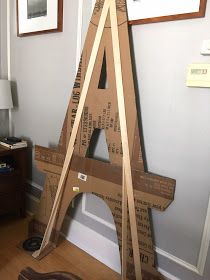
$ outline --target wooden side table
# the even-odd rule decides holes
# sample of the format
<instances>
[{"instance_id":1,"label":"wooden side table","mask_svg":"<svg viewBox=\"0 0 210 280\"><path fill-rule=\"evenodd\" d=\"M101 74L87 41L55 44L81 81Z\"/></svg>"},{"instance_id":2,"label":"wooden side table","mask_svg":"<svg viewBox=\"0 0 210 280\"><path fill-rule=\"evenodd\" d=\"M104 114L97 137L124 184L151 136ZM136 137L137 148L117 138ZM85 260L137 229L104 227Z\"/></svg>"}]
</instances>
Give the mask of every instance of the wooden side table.
<instances>
[{"instance_id":1,"label":"wooden side table","mask_svg":"<svg viewBox=\"0 0 210 280\"><path fill-rule=\"evenodd\" d=\"M0 215L8 213L13 212L19 213L21 216L25 216L25 199L26 181L27 159L27 148L9 149L4 147L0 145L0 161L9 161L14 168L11 172L5 173L0 173Z\"/></svg>"}]
</instances>

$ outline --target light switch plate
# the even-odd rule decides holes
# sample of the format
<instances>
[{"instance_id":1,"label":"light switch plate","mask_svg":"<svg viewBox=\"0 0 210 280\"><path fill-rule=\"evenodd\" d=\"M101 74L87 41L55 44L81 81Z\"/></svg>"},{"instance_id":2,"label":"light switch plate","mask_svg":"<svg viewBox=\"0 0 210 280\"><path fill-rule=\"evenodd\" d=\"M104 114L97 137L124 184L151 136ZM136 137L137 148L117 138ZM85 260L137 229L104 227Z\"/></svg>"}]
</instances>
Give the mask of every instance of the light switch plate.
<instances>
[{"instance_id":1,"label":"light switch plate","mask_svg":"<svg viewBox=\"0 0 210 280\"><path fill-rule=\"evenodd\" d=\"M204 40L202 44L201 50L201 54L206 55L210 55L210 40Z\"/></svg>"},{"instance_id":2,"label":"light switch plate","mask_svg":"<svg viewBox=\"0 0 210 280\"><path fill-rule=\"evenodd\" d=\"M194 64L190 64L188 67L187 76L187 80L186 85L190 87L210 87L210 64L201 64L198 63Z\"/></svg>"}]
</instances>

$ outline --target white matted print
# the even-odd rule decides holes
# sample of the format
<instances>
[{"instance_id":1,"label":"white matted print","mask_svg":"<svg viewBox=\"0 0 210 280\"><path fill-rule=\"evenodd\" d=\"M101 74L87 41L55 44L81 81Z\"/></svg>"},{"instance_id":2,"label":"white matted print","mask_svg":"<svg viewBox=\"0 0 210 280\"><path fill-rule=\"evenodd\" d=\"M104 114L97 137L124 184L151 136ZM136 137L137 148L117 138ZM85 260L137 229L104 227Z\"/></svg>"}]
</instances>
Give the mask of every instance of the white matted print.
<instances>
[{"instance_id":1,"label":"white matted print","mask_svg":"<svg viewBox=\"0 0 210 280\"><path fill-rule=\"evenodd\" d=\"M62 26L63 0L17 0L17 30L18 36L34 35L35 34L50 32L62 31Z\"/></svg>"},{"instance_id":2,"label":"white matted print","mask_svg":"<svg viewBox=\"0 0 210 280\"><path fill-rule=\"evenodd\" d=\"M27 0L27 19L43 17L46 17L48 13L47 12L47 0Z\"/></svg>"},{"instance_id":3,"label":"white matted print","mask_svg":"<svg viewBox=\"0 0 210 280\"><path fill-rule=\"evenodd\" d=\"M127 0L128 16L130 24L134 24L152 22L180 19L199 17L205 16L206 0Z\"/></svg>"}]
</instances>

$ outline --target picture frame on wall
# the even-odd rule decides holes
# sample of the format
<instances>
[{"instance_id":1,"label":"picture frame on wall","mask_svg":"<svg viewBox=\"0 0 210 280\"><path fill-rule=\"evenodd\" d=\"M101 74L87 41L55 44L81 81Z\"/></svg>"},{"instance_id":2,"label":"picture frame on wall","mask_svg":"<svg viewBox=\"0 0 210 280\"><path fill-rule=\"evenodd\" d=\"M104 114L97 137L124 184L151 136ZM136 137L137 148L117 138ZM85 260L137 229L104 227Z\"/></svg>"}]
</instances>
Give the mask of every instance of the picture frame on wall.
<instances>
[{"instance_id":1,"label":"picture frame on wall","mask_svg":"<svg viewBox=\"0 0 210 280\"><path fill-rule=\"evenodd\" d=\"M204 17L205 13L207 0L169 0L171 1L165 0L127 0L128 13L129 25L150 23L177 20Z\"/></svg>"},{"instance_id":2,"label":"picture frame on wall","mask_svg":"<svg viewBox=\"0 0 210 280\"><path fill-rule=\"evenodd\" d=\"M17 35L21 37L25 36L55 32L62 32L63 28L63 0L16 0L17 20Z\"/></svg>"}]
</instances>

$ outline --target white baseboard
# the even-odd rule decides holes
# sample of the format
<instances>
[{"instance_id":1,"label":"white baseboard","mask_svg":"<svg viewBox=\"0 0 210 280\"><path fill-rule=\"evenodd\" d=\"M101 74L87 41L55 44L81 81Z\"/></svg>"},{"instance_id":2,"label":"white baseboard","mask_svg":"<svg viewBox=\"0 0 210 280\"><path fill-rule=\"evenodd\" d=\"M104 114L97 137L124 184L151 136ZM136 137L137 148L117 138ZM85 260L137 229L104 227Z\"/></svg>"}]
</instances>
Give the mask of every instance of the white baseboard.
<instances>
[{"instance_id":1,"label":"white baseboard","mask_svg":"<svg viewBox=\"0 0 210 280\"><path fill-rule=\"evenodd\" d=\"M43 191L43 187L32 181L31 180L27 180L27 183L37 189L41 191Z\"/></svg>"},{"instance_id":2,"label":"white baseboard","mask_svg":"<svg viewBox=\"0 0 210 280\"><path fill-rule=\"evenodd\" d=\"M67 217L66 217L64 221L64 232L62 235L69 241L86 252L87 253L103 263L118 273L121 273L121 266L120 261L119 248L117 244L111 241L80 223ZM169 280L182 280L178 278L163 270L158 268L158 271Z\"/></svg>"},{"instance_id":3,"label":"white baseboard","mask_svg":"<svg viewBox=\"0 0 210 280\"><path fill-rule=\"evenodd\" d=\"M198 261L196 265L193 265L169 253L157 247L155 247L155 249L156 253L166 258L183 267L188 270L201 276L203 276L206 262L207 258L208 251L210 239L210 198L209 196L209 201L203 232L201 243L201 247L200 248ZM82 213L85 215L110 228L115 229L115 225L113 225L105 221L101 218L86 210L87 195L83 193L82 202Z\"/></svg>"},{"instance_id":4,"label":"white baseboard","mask_svg":"<svg viewBox=\"0 0 210 280\"><path fill-rule=\"evenodd\" d=\"M120 261L119 248L117 244L109 240L91 229L76 221L71 219L67 216L64 221L63 230L63 234L66 239L86 252L115 271L121 274L121 266Z\"/></svg>"},{"instance_id":5,"label":"white baseboard","mask_svg":"<svg viewBox=\"0 0 210 280\"><path fill-rule=\"evenodd\" d=\"M178 278L171 274L160 268L158 268L158 271L168 280L180 280L182 279Z\"/></svg>"}]
</instances>

